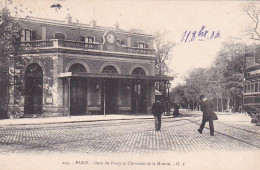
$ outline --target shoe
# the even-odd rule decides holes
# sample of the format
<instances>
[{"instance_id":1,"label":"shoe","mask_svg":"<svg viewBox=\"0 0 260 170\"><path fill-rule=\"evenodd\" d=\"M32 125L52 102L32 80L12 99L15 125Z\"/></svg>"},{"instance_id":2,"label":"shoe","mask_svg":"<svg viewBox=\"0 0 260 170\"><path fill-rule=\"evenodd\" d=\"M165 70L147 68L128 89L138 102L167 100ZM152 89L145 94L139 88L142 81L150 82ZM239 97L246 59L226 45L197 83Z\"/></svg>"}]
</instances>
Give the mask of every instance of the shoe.
<instances>
[{"instance_id":1,"label":"shoe","mask_svg":"<svg viewBox=\"0 0 260 170\"><path fill-rule=\"evenodd\" d=\"M201 135L202 133L202 132L199 128L198 131Z\"/></svg>"},{"instance_id":2,"label":"shoe","mask_svg":"<svg viewBox=\"0 0 260 170\"><path fill-rule=\"evenodd\" d=\"M214 136L214 134L209 134L212 136Z\"/></svg>"}]
</instances>

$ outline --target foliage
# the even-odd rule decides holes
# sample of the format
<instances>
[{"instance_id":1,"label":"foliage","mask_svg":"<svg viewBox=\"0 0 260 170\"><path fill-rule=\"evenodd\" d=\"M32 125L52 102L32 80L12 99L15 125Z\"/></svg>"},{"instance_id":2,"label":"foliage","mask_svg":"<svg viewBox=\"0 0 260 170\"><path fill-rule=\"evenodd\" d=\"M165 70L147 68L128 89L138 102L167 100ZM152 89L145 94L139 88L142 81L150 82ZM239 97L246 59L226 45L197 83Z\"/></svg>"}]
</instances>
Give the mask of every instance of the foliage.
<instances>
[{"instance_id":1,"label":"foliage","mask_svg":"<svg viewBox=\"0 0 260 170\"><path fill-rule=\"evenodd\" d=\"M155 56L156 54L156 71L157 75L164 75L168 74L170 70L169 70L167 62L168 61L170 60L170 55L174 46L175 46L175 43L171 42L166 40L167 33L165 32L161 33L157 32L156 34L155 32L154 46L156 51Z\"/></svg>"},{"instance_id":2,"label":"foliage","mask_svg":"<svg viewBox=\"0 0 260 170\"><path fill-rule=\"evenodd\" d=\"M21 27L18 21L11 17L10 14L9 10L5 8L3 8L0 12L0 34L0 55L1 59L2 59L9 56L9 58L12 53L13 55L15 51L15 47L14 45L15 39L19 38L21 36L20 31Z\"/></svg>"},{"instance_id":3,"label":"foliage","mask_svg":"<svg viewBox=\"0 0 260 170\"><path fill-rule=\"evenodd\" d=\"M213 64L210 68L200 68L192 70L186 79L186 85L181 86L177 86L172 92L172 96L173 98L177 97L179 101L186 102L186 104L195 103L199 103L199 97L201 94L205 94L212 100L216 101L219 99L226 101L226 109L229 109L229 105L236 108L241 104L242 100L243 78L244 60L244 56L247 50L254 48L241 43L224 43L222 49L217 55L215 60ZM179 94L177 89L185 89L182 91L182 95Z\"/></svg>"},{"instance_id":4,"label":"foliage","mask_svg":"<svg viewBox=\"0 0 260 170\"><path fill-rule=\"evenodd\" d=\"M252 26L249 26L246 31L251 37L251 39L256 40L260 40L259 24L259 20L260 8L258 7L257 7L256 3L252 2L248 2L243 4L242 3L242 8L243 10L248 16L251 20L252 22Z\"/></svg>"}]
</instances>

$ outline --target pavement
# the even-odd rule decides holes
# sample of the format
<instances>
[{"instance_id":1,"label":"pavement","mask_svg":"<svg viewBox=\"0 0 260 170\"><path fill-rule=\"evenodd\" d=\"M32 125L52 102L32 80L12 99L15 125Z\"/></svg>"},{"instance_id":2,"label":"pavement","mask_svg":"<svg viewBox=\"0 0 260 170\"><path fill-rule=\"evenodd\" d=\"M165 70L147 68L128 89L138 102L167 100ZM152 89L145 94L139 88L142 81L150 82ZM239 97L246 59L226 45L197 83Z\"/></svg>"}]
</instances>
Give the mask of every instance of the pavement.
<instances>
[{"instance_id":1,"label":"pavement","mask_svg":"<svg viewBox=\"0 0 260 170\"><path fill-rule=\"evenodd\" d=\"M122 164L127 160L128 166L121 165L119 169L144 169L142 165L134 166L129 164L137 162L156 163L156 166L146 166L146 168L153 169L184 169L212 169L213 166L216 169L259 169L260 165L258 160L260 153L260 127L251 123L251 117L240 113L217 113L219 120L214 121L215 131L215 135L210 137L208 122L202 134L198 133L197 130L201 122L202 113L198 111L185 110L181 110L181 115L176 118L169 116L163 116L161 131L155 131L154 124L154 119L152 115L99 115L45 118L27 118L0 120L0 169L6 170L13 169L44 169L74 169L78 168L85 169L116 169L115 161ZM157 162L167 163L168 166L163 166ZM104 164L109 162L109 168Z\"/></svg>"},{"instance_id":2,"label":"pavement","mask_svg":"<svg viewBox=\"0 0 260 170\"><path fill-rule=\"evenodd\" d=\"M26 118L4 119L0 120L0 125L17 125L36 124L46 124L63 123L82 122L87 122L104 121L123 120L145 119L154 119L153 115L120 115L113 114L109 115L94 115L74 116L58 117L54 117L34 118ZM166 116L168 117L164 117L164 118L171 117L173 116Z\"/></svg>"},{"instance_id":3,"label":"pavement","mask_svg":"<svg viewBox=\"0 0 260 170\"><path fill-rule=\"evenodd\" d=\"M18 125L39 124L48 124L63 123L84 122L106 121L121 120L128 120L149 119L154 119L153 115L149 114L142 114L138 115L128 114L123 115L115 114L111 114L107 115L92 115L74 116L54 117L44 117L26 118L22 118L4 119L0 120L0 126L3 125ZM248 122L250 125L251 119L249 116L245 116L245 114L235 113L227 113L217 112L217 115L229 115L229 117L225 117L225 121L237 122L241 123L242 122ZM180 109L180 113L184 113L181 117L194 117L194 115L197 117L201 116L202 113L199 111L192 111L192 116L189 114L190 110L182 109ZM166 119L173 118L173 116L164 116L163 114L162 119Z\"/></svg>"}]
</instances>

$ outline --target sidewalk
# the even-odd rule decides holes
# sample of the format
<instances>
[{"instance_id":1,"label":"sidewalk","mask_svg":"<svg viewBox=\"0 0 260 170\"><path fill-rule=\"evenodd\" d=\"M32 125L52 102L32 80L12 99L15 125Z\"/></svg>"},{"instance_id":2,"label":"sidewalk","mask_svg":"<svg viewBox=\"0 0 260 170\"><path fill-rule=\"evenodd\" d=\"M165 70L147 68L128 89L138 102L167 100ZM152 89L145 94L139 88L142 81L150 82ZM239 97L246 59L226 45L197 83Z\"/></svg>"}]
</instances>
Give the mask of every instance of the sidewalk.
<instances>
[{"instance_id":1,"label":"sidewalk","mask_svg":"<svg viewBox=\"0 0 260 170\"><path fill-rule=\"evenodd\" d=\"M0 120L0 125L16 125L35 124L45 124L64 123L81 122L85 122L104 121L121 120L125 120L144 119L154 119L153 115L150 114L146 115L118 115L113 114L109 115L87 115L81 116L59 117L55 117L35 118L28 118L8 119L4 119ZM171 116L164 116L162 117L163 119L168 118L174 118Z\"/></svg>"},{"instance_id":2,"label":"sidewalk","mask_svg":"<svg viewBox=\"0 0 260 170\"><path fill-rule=\"evenodd\" d=\"M3 125L16 125L37 124L48 124L63 123L84 122L106 121L121 120L128 120L149 119L154 119L153 115L151 114L135 115L125 114L127 115L119 114L111 114L107 115L92 115L76 116L56 117L30 118L26 118L4 119L0 119L0 126ZM233 113L227 113L217 112L218 117L226 122L236 122L240 123L243 122L247 124L251 124L251 117L240 113L241 114ZM183 114L174 119L184 118L191 117L196 117L201 118L203 112L199 111L194 111L181 109L179 112ZM171 116L162 116L162 119L166 119L173 118L173 117L171 112Z\"/></svg>"}]
</instances>

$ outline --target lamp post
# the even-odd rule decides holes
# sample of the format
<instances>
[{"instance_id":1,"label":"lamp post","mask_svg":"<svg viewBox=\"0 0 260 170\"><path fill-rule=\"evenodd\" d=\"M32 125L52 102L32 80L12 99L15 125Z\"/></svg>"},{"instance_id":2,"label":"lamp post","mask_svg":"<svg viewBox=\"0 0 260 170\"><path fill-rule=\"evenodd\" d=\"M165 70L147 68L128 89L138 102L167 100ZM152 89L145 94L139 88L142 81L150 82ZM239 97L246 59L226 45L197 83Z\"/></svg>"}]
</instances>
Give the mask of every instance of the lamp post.
<instances>
[{"instance_id":1,"label":"lamp post","mask_svg":"<svg viewBox=\"0 0 260 170\"><path fill-rule=\"evenodd\" d=\"M167 103L167 116L170 116L170 102L169 91L171 84L168 80L166 83L166 87L168 90Z\"/></svg>"}]
</instances>

